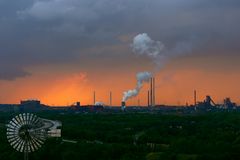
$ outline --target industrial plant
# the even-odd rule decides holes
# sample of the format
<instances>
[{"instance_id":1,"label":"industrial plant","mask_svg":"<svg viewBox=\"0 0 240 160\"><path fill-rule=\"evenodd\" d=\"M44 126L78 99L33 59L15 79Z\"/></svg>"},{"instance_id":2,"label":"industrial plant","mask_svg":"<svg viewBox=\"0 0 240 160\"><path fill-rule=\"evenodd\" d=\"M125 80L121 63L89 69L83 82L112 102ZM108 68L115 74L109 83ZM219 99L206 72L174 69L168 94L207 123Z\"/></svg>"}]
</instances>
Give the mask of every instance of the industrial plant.
<instances>
[{"instance_id":1,"label":"industrial plant","mask_svg":"<svg viewBox=\"0 0 240 160\"><path fill-rule=\"evenodd\" d=\"M191 113L219 111L240 111L240 106L233 102L230 97L226 97L221 103L215 103L214 99L210 95L206 95L205 99L197 100L197 92L195 89L193 92L193 104L189 105L189 104L178 106L159 104L156 103L156 90L155 77L152 76L146 81L149 87L147 91L147 104L139 106L139 101L137 105L127 105L127 100L136 96L140 90L142 86L142 81L138 84L137 88L124 93L125 99L123 98L122 102L117 106L113 106L112 103L113 100L112 91L109 92L109 100L108 105L102 102L96 100L96 91L93 92L93 103L88 105L82 105L80 101L74 102L70 105L62 106L54 106L42 104L40 100L21 100L19 104L0 104L0 111L7 112L18 112L22 113L27 112L53 111L57 111L81 113L97 113L104 112L108 113L114 112L112 113L139 112L177 112L181 111L184 113Z\"/></svg>"}]
</instances>

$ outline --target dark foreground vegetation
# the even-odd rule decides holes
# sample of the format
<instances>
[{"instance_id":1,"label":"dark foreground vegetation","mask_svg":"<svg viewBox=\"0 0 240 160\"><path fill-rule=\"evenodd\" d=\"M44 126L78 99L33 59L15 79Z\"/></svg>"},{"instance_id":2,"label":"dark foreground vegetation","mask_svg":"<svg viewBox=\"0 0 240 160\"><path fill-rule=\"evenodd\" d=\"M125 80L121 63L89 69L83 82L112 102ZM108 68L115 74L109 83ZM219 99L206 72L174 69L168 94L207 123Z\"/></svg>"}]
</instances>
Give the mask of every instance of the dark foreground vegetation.
<instances>
[{"instance_id":1,"label":"dark foreground vegetation","mask_svg":"<svg viewBox=\"0 0 240 160\"><path fill-rule=\"evenodd\" d=\"M149 114L69 114L51 113L47 113L37 113L38 116L54 120L59 120L63 122L62 133L62 138L55 139L48 139L45 143L43 147L36 152L30 154L29 160L51 160L55 159L62 160L120 160L194 160L240 160L240 113L212 113L197 115L171 115ZM23 159L23 154L14 151L8 143L6 137L6 129L4 124L13 117L17 113L0 113L0 160L19 160ZM75 143L63 142L62 139L78 141Z\"/></svg>"}]
</instances>

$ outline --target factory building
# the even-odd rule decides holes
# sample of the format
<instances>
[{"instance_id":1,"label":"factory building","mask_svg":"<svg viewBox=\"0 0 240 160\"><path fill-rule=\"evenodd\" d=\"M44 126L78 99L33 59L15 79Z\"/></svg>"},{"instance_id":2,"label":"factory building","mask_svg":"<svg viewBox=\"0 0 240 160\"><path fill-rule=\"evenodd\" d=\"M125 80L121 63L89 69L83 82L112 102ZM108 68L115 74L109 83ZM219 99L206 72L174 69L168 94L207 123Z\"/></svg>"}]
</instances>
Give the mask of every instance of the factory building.
<instances>
[{"instance_id":1,"label":"factory building","mask_svg":"<svg viewBox=\"0 0 240 160\"><path fill-rule=\"evenodd\" d=\"M196 109L199 110L209 111L215 109L225 109L229 110L236 109L237 107L236 103L233 103L230 98L226 98L223 100L223 104L217 104L212 100L211 96L207 95L204 101L202 102L198 102L196 106Z\"/></svg>"},{"instance_id":2,"label":"factory building","mask_svg":"<svg viewBox=\"0 0 240 160\"><path fill-rule=\"evenodd\" d=\"M212 100L211 96L207 95L204 101L202 102L198 102L196 106L197 111L198 110L202 110L209 111L215 108L216 106L215 102Z\"/></svg>"},{"instance_id":3,"label":"factory building","mask_svg":"<svg viewBox=\"0 0 240 160\"><path fill-rule=\"evenodd\" d=\"M67 107L69 111L84 112L98 112L103 111L104 107L104 104L99 102L95 102L97 103L94 105L86 105L82 106L81 107L80 102L77 102L75 103L69 107Z\"/></svg>"},{"instance_id":4,"label":"factory building","mask_svg":"<svg viewBox=\"0 0 240 160\"><path fill-rule=\"evenodd\" d=\"M22 100L20 103L19 107L19 111L22 112L33 112L47 110L48 108L48 106L41 104L42 103L38 100Z\"/></svg>"},{"instance_id":5,"label":"factory building","mask_svg":"<svg viewBox=\"0 0 240 160\"><path fill-rule=\"evenodd\" d=\"M224 99L224 103L222 107L225 109L236 109L236 105L237 107L236 103L233 103L229 97L228 97Z\"/></svg>"}]
</instances>

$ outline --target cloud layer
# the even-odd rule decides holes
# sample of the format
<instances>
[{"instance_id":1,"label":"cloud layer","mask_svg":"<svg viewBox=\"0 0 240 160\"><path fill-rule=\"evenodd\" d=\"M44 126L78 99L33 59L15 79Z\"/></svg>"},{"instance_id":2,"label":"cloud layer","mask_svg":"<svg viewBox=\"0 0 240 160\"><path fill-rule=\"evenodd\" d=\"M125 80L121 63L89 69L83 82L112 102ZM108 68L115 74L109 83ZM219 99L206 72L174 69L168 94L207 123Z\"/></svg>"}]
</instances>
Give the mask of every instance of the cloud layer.
<instances>
[{"instance_id":1,"label":"cloud layer","mask_svg":"<svg viewBox=\"0 0 240 160\"><path fill-rule=\"evenodd\" d=\"M46 0L24 0L20 1L4 0L0 0L0 7L0 79L11 80L29 75L29 67L53 64L80 64L86 61L92 62L103 57L108 57L109 61L116 61L121 67L121 63L117 61L119 57L124 58L132 52L127 42L119 40L119 37L126 37L129 35L136 35L139 33L148 33L152 39L161 40L169 48L176 46L182 47L187 46L185 42L194 41L195 47L194 53L213 53L220 52L225 55L234 54L239 54L240 48L238 43L240 36L240 2L236 0L203 0L199 1L185 0L127 0ZM124 46L129 50L123 49L127 52L120 52L119 48L115 50L105 50L101 52L101 56L96 56L92 53L88 52L92 48L112 48L117 45Z\"/></svg>"}]
</instances>

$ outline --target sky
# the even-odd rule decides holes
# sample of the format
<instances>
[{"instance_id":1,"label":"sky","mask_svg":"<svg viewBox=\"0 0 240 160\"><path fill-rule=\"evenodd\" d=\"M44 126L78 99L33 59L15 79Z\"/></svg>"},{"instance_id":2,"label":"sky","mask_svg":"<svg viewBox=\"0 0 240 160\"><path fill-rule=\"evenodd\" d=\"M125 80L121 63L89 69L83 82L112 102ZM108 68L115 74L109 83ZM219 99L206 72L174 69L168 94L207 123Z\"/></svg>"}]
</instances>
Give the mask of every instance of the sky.
<instances>
[{"instance_id":1,"label":"sky","mask_svg":"<svg viewBox=\"0 0 240 160\"><path fill-rule=\"evenodd\" d=\"M240 47L239 43L240 33L240 0L234 0L150 0L45 0L0 0L0 103L17 103L21 100L28 99L39 99L43 103L51 105L70 105L79 100L83 104L93 104L93 91L96 91L96 100L109 104L109 91L113 92L113 105L120 105L124 91L132 89L136 86L136 73L143 71L148 71L154 73L156 80L156 100L158 104L172 104L181 105L186 103L193 104L193 89L198 90L198 101L203 100L206 95L210 95L218 103L222 103L224 97L230 97L233 101L240 103L239 91L240 87L239 81L240 77ZM132 45L134 37L145 32L152 40L162 42L168 50L174 51L178 44L186 44L191 45L191 49L185 53L171 58L165 61L154 60L148 56L136 54L133 50ZM146 105L147 99L147 92L149 84L145 83L138 97L130 99L127 104L131 105L136 104L139 98L141 105Z\"/></svg>"}]
</instances>

